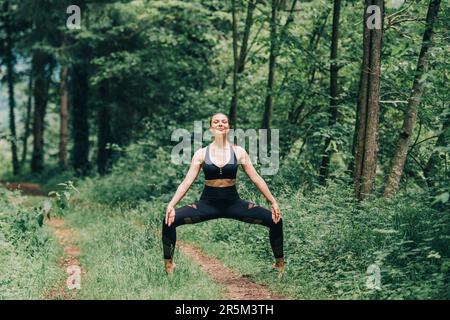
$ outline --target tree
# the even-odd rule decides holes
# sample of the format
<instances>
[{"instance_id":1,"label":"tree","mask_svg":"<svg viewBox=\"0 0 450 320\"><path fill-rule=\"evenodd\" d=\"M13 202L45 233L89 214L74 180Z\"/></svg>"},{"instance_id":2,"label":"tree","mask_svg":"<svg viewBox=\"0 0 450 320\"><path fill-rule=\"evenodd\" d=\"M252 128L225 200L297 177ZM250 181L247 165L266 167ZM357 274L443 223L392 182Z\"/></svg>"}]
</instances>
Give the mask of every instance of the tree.
<instances>
[{"instance_id":1,"label":"tree","mask_svg":"<svg viewBox=\"0 0 450 320\"><path fill-rule=\"evenodd\" d=\"M339 67L337 63L338 54L339 28L339 23L341 0L335 0L334 3L333 14L332 33L330 55L330 106L328 123L328 127L331 131L336 123L338 114L338 73ZM319 179L321 184L325 183L328 177L331 152L331 145L333 137L331 132L327 138L326 136L320 171L320 177Z\"/></svg>"},{"instance_id":2,"label":"tree","mask_svg":"<svg viewBox=\"0 0 450 320\"><path fill-rule=\"evenodd\" d=\"M430 0L426 21L426 27L423 36L421 50L419 55L412 89L405 112L402 129L399 136L390 169L388 178L385 185L384 194L385 198L390 198L394 196L398 190L408 151L410 141L416 122L421 98L424 92L424 77L427 72L428 68L429 52L432 47L433 35L433 27L437 19L440 4L441 0Z\"/></svg>"},{"instance_id":3,"label":"tree","mask_svg":"<svg viewBox=\"0 0 450 320\"><path fill-rule=\"evenodd\" d=\"M33 92L33 74L31 69L30 71L28 85L28 90L27 92L28 98L24 123L24 127L23 140L22 142L23 146L22 150L21 167L23 167L25 163L27 155L28 143L28 139L30 132L30 126L31 116L32 106L33 100L32 102Z\"/></svg>"},{"instance_id":4,"label":"tree","mask_svg":"<svg viewBox=\"0 0 450 320\"><path fill-rule=\"evenodd\" d=\"M247 13L242 41L240 49L239 56L238 55L238 50L237 46L238 38L237 26L236 9L236 1L234 0L232 2L232 26L233 48L233 89L229 115L230 122L232 126L236 127L237 121L238 88L238 75L243 73L245 68L246 60L248 52L248 44L251 30L253 23L253 15L256 5L254 0L249 0L248 2Z\"/></svg>"},{"instance_id":5,"label":"tree","mask_svg":"<svg viewBox=\"0 0 450 320\"><path fill-rule=\"evenodd\" d=\"M14 85L15 77L14 68L15 60L13 52L13 48L12 21L11 0L5 0L3 4L3 17L4 27L6 35L5 56L7 71L7 76L9 103L9 119L11 138L12 163L13 173L15 175L19 173L19 163L17 153L17 140L15 120L15 105L16 105L14 93Z\"/></svg>"},{"instance_id":6,"label":"tree","mask_svg":"<svg viewBox=\"0 0 450 320\"><path fill-rule=\"evenodd\" d=\"M236 0L232 0L232 35L233 41L232 39L233 46L232 44L233 50L233 82L232 97L230 109L229 114L230 121L232 126L236 126L237 116L237 101L238 97L237 96L238 92L237 85L237 75L238 65L237 42L238 40L236 14Z\"/></svg>"},{"instance_id":7,"label":"tree","mask_svg":"<svg viewBox=\"0 0 450 320\"><path fill-rule=\"evenodd\" d=\"M277 18L279 2L278 0L272 0L272 4L270 26L270 44L269 65L267 85L267 89L265 101L264 111L261 128L265 129L269 129L272 115L273 103L273 95L275 76L275 71L277 51L278 47L277 30Z\"/></svg>"},{"instance_id":8,"label":"tree","mask_svg":"<svg viewBox=\"0 0 450 320\"><path fill-rule=\"evenodd\" d=\"M44 121L48 97L48 91L51 73L50 58L46 53L39 50L37 50L33 53L32 62L33 75L34 83L33 87L34 105L33 128L33 152L31 164L31 168L32 172L42 172L44 165L44 140L43 136L44 128Z\"/></svg>"},{"instance_id":9,"label":"tree","mask_svg":"<svg viewBox=\"0 0 450 320\"><path fill-rule=\"evenodd\" d=\"M365 0L363 39L363 59L361 67L359 90L357 106L356 133L354 172L355 196L360 200L364 198L373 191L377 165L378 141L379 103L381 65L381 57L382 37L384 13L384 0ZM378 8L379 12L375 11L371 13L370 8Z\"/></svg>"},{"instance_id":10,"label":"tree","mask_svg":"<svg viewBox=\"0 0 450 320\"><path fill-rule=\"evenodd\" d=\"M62 66L60 74L60 132L59 155L59 164L62 168L67 166L67 148L68 126L68 91L67 86L68 70L68 66Z\"/></svg>"},{"instance_id":11,"label":"tree","mask_svg":"<svg viewBox=\"0 0 450 320\"><path fill-rule=\"evenodd\" d=\"M79 175L83 176L87 174L89 170L89 123L88 119L89 113L88 105L89 89L89 76L81 64L72 65L71 76L71 84L72 128L73 140L72 161L75 172Z\"/></svg>"}]
</instances>

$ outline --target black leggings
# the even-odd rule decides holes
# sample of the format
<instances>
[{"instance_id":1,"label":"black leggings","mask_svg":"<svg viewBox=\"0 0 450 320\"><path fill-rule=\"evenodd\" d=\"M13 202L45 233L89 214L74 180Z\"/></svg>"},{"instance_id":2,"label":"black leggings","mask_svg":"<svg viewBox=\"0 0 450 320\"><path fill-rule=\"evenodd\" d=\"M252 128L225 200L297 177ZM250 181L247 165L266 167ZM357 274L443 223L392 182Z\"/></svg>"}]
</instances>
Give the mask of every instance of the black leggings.
<instances>
[{"instance_id":1,"label":"black leggings","mask_svg":"<svg viewBox=\"0 0 450 320\"><path fill-rule=\"evenodd\" d=\"M186 224L192 224L219 218L230 218L253 224L260 224L269 228L269 237L272 250L275 258L283 258L283 233L282 218L276 225L272 219L272 215L271 211L241 199L235 200L201 200L195 203L175 209L175 219L169 228L163 220L162 238L164 258L169 259L173 258L176 242L176 228L181 225Z\"/></svg>"}]
</instances>

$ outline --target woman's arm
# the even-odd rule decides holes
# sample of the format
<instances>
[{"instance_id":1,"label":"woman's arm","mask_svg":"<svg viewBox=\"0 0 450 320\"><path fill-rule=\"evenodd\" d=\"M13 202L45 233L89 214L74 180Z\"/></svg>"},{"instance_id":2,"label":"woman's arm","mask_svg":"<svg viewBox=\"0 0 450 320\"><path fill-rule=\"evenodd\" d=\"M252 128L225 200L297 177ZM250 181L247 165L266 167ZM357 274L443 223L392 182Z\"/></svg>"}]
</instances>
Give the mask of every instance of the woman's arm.
<instances>
[{"instance_id":1,"label":"woman's arm","mask_svg":"<svg viewBox=\"0 0 450 320\"><path fill-rule=\"evenodd\" d=\"M165 222L170 226L172 224L175 217L175 212L174 208L178 203L184 196L190 187L197 177L200 171L201 165L203 161L202 153L203 149L198 149L195 153L192 159L190 167L184 179L180 184L177 189L174 195L168 205L166 211L166 218Z\"/></svg>"},{"instance_id":2,"label":"woman's arm","mask_svg":"<svg viewBox=\"0 0 450 320\"><path fill-rule=\"evenodd\" d=\"M250 179L257 187L265 197L271 204L272 208L272 213L274 222L277 223L281 217L281 213L278 206L277 202L270 191L266 183L262 178L257 172L254 167L247 152L242 147L236 147L240 155L241 163L244 170Z\"/></svg>"}]
</instances>

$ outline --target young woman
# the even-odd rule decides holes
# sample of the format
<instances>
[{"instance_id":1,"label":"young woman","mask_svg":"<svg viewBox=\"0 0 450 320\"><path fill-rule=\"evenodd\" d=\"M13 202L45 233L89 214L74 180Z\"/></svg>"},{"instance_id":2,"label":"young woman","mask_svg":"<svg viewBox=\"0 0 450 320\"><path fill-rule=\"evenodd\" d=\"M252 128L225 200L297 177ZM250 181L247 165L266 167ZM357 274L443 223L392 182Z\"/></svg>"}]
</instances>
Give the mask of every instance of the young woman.
<instances>
[{"instance_id":1,"label":"young woman","mask_svg":"<svg viewBox=\"0 0 450 320\"><path fill-rule=\"evenodd\" d=\"M176 241L176 228L181 225L197 223L211 219L224 218L236 219L244 222L263 225L269 228L269 237L272 250L276 261L273 266L282 275L284 271L285 263L283 255L283 231L281 215L278 205L265 182L255 170L246 151L238 146L232 146L227 140L229 125L227 116L221 112L213 115L210 121L210 129L214 135L214 140L208 147L197 150L193 156L190 168L185 178L180 185L167 207L162 230L162 240L166 273L172 274L174 267L173 258ZM271 211L241 199L238 194L236 187L236 175L239 162L249 177L271 204ZM181 200L197 177L202 167L205 175L205 186L199 201L192 204L175 209L176 204Z\"/></svg>"}]
</instances>

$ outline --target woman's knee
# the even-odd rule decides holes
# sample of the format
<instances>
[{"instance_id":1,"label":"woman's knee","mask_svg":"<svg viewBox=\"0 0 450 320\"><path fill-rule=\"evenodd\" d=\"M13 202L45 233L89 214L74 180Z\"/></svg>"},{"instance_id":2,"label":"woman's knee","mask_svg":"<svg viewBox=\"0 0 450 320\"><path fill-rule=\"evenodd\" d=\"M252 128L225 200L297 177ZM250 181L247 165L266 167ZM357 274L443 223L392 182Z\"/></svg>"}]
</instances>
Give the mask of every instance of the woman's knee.
<instances>
[{"instance_id":1,"label":"woman's knee","mask_svg":"<svg viewBox=\"0 0 450 320\"><path fill-rule=\"evenodd\" d=\"M276 229L282 229L283 227L283 220L281 217L278 222L273 221L273 218L271 221L271 228Z\"/></svg>"}]
</instances>

